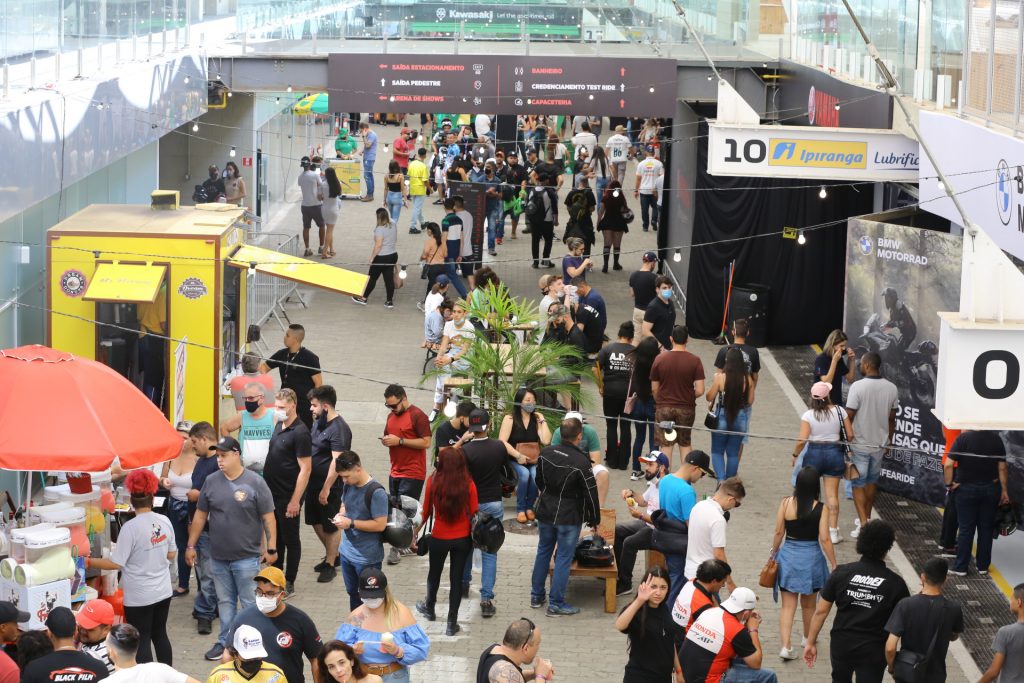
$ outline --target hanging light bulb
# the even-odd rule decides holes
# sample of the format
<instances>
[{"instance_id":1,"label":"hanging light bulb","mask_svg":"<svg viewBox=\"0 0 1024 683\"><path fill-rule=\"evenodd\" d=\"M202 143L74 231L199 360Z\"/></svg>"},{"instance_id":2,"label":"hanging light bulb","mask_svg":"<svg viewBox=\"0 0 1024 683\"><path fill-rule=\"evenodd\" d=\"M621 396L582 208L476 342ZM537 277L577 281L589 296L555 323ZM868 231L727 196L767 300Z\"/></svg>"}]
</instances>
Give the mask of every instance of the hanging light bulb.
<instances>
[{"instance_id":1,"label":"hanging light bulb","mask_svg":"<svg viewBox=\"0 0 1024 683\"><path fill-rule=\"evenodd\" d=\"M183 78L184 84L188 85L190 82L190 77L187 75Z\"/></svg>"},{"instance_id":2,"label":"hanging light bulb","mask_svg":"<svg viewBox=\"0 0 1024 683\"><path fill-rule=\"evenodd\" d=\"M834 108L836 111L840 111L841 107L840 103L837 102L834 106Z\"/></svg>"},{"instance_id":3,"label":"hanging light bulb","mask_svg":"<svg viewBox=\"0 0 1024 683\"><path fill-rule=\"evenodd\" d=\"M406 279L408 275L407 270L405 265L403 265L400 270L399 277L399 278L403 280Z\"/></svg>"},{"instance_id":4,"label":"hanging light bulb","mask_svg":"<svg viewBox=\"0 0 1024 683\"><path fill-rule=\"evenodd\" d=\"M656 92L655 91L655 89L653 86L649 88L649 92L652 93Z\"/></svg>"},{"instance_id":5,"label":"hanging light bulb","mask_svg":"<svg viewBox=\"0 0 1024 683\"><path fill-rule=\"evenodd\" d=\"M294 92L293 91L293 89L291 85L288 85L286 89L288 93Z\"/></svg>"},{"instance_id":6,"label":"hanging light bulb","mask_svg":"<svg viewBox=\"0 0 1024 683\"><path fill-rule=\"evenodd\" d=\"M197 133L199 130L199 128L198 123L194 122L192 126L192 131L193 133Z\"/></svg>"},{"instance_id":7,"label":"hanging light bulb","mask_svg":"<svg viewBox=\"0 0 1024 683\"><path fill-rule=\"evenodd\" d=\"M673 257L673 261L679 263L682 259L681 250L677 248L674 253Z\"/></svg>"},{"instance_id":8,"label":"hanging light bulb","mask_svg":"<svg viewBox=\"0 0 1024 683\"><path fill-rule=\"evenodd\" d=\"M457 410L457 406L455 402L449 398L445 404L443 411L444 415L449 418L455 417Z\"/></svg>"},{"instance_id":9,"label":"hanging light bulb","mask_svg":"<svg viewBox=\"0 0 1024 683\"><path fill-rule=\"evenodd\" d=\"M825 187L823 184L820 189L818 196L822 199L828 198L827 197L827 192Z\"/></svg>"},{"instance_id":10,"label":"hanging light bulb","mask_svg":"<svg viewBox=\"0 0 1024 683\"><path fill-rule=\"evenodd\" d=\"M279 96L275 98L275 102L276 104L280 104L280 98Z\"/></svg>"},{"instance_id":11,"label":"hanging light bulb","mask_svg":"<svg viewBox=\"0 0 1024 683\"><path fill-rule=\"evenodd\" d=\"M800 245L804 245L807 241L803 230L799 230L798 232L797 243Z\"/></svg>"},{"instance_id":12,"label":"hanging light bulb","mask_svg":"<svg viewBox=\"0 0 1024 683\"><path fill-rule=\"evenodd\" d=\"M389 144L387 143L386 142L383 146L383 150L386 154L389 150Z\"/></svg>"},{"instance_id":13,"label":"hanging light bulb","mask_svg":"<svg viewBox=\"0 0 1024 683\"><path fill-rule=\"evenodd\" d=\"M229 153L229 156L233 158L236 156L236 149L233 145Z\"/></svg>"},{"instance_id":14,"label":"hanging light bulb","mask_svg":"<svg viewBox=\"0 0 1024 683\"><path fill-rule=\"evenodd\" d=\"M619 189L615 189L612 194L613 194L613 197L617 198L620 196L620 192Z\"/></svg>"},{"instance_id":15,"label":"hanging light bulb","mask_svg":"<svg viewBox=\"0 0 1024 683\"><path fill-rule=\"evenodd\" d=\"M256 262L250 262L248 269L248 274L252 276L256 275L256 266L257 266Z\"/></svg>"},{"instance_id":16,"label":"hanging light bulb","mask_svg":"<svg viewBox=\"0 0 1024 683\"><path fill-rule=\"evenodd\" d=\"M945 191L945 186L942 180L942 179L937 177L936 179L936 183L937 187L940 191Z\"/></svg>"},{"instance_id":17,"label":"hanging light bulb","mask_svg":"<svg viewBox=\"0 0 1024 683\"><path fill-rule=\"evenodd\" d=\"M229 90L227 93L227 97L230 98L234 97L233 96L233 92Z\"/></svg>"}]
</instances>

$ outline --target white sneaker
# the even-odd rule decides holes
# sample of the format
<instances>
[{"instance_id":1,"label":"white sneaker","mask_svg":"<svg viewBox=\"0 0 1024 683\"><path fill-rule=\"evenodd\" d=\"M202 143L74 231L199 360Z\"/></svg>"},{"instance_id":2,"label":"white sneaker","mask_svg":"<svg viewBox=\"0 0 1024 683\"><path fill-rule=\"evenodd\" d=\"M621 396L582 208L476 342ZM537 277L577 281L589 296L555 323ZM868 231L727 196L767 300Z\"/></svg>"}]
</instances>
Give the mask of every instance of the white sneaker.
<instances>
[{"instance_id":1,"label":"white sneaker","mask_svg":"<svg viewBox=\"0 0 1024 683\"><path fill-rule=\"evenodd\" d=\"M797 654L794 652L794 648L790 647L788 648L784 647L780 648L779 657L784 660L794 660L798 658Z\"/></svg>"},{"instance_id":2,"label":"white sneaker","mask_svg":"<svg viewBox=\"0 0 1024 683\"><path fill-rule=\"evenodd\" d=\"M861 523L858 517L854 522L854 528L849 535L851 539L856 539L859 537L859 533L861 528Z\"/></svg>"},{"instance_id":3,"label":"white sneaker","mask_svg":"<svg viewBox=\"0 0 1024 683\"><path fill-rule=\"evenodd\" d=\"M831 541L834 545L842 542L843 539L839 532L839 528L830 528L829 530Z\"/></svg>"}]
</instances>

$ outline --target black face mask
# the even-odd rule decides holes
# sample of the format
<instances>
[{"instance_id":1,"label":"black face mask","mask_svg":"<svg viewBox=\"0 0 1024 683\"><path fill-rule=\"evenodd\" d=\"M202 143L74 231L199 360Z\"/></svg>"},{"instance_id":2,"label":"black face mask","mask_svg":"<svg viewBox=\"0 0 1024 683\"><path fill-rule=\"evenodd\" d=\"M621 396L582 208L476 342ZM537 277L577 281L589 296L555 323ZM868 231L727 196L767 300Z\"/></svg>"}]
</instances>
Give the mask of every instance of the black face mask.
<instances>
[{"instance_id":1,"label":"black face mask","mask_svg":"<svg viewBox=\"0 0 1024 683\"><path fill-rule=\"evenodd\" d=\"M263 659L253 659L251 660L237 660L237 668L248 676L253 676L259 672L262 666Z\"/></svg>"},{"instance_id":2,"label":"black face mask","mask_svg":"<svg viewBox=\"0 0 1024 683\"><path fill-rule=\"evenodd\" d=\"M258 400L244 400L244 406L247 412L251 413L255 413L259 409L260 403Z\"/></svg>"}]
</instances>

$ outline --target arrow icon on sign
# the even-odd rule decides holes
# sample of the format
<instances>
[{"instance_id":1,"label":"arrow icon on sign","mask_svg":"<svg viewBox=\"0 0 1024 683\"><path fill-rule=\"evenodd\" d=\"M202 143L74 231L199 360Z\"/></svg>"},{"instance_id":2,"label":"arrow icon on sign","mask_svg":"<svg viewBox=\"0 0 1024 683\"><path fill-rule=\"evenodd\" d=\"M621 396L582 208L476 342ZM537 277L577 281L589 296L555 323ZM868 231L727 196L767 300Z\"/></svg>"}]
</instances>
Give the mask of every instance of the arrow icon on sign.
<instances>
[{"instance_id":1,"label":"arrow icon on sign","mask_svg":"<svg viewBox=\"0 0 1024 683\"><path fill-rule=\"evenodd\" d=\"M620 83L620 92L624 92L624 84Z\"/></svg>"},{"instance_id":2,"label":"arrow icon on sign","mask_svg":"<svg viewBox=\"0 0 1024 683\"><path fill-rule=\"evenodd\" d=\"M381 87L385 87L385 80L383 77L381 80Z\"/></svg>"}]
</instances>

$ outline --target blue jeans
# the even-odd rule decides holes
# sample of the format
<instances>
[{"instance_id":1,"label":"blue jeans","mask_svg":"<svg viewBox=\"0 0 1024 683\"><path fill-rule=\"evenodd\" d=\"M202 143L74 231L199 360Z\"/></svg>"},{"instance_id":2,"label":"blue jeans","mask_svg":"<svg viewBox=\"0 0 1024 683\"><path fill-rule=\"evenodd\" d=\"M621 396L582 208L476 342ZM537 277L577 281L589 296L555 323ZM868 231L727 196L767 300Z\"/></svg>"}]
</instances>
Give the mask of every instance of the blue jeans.
<instances>
[{"instance_id":1,"label":"blue jeans","mask_svg":"<svg viewBox=\"0 0 1024 683\"><path fill-rule=\"evenodd\" d=\"M192 569L185 560L185 552L187 548L188 534L188 503L184 500L171 499L169 500L168 513L175 535L177 550L178 587L188 591Z\"/></svg>"},{"instance_id":2,"label":"blue jeans","mask_svg":"<svg viewBox=\"0 0 1024 683\"><path fill-rule=\"evenodd\" d=\"M414 195L411 197L412 207L410 229L422 229L422 212L425 199L425 195Z\"/></svg>"},{"instance_id":3,"label":"blue jeans","mask_svg":"<svg viewBox=\"0 0 1024 683\"><path fill-rule=\"evenodd\" d=\"M961 483L956 490L956 500L958 523L957 555L953 567L955 571L967 572L975 535L977 531L976 567L980 571L988 571L991 561L993 538L992 533L1001 490L997 482L989 483Z\"/></svg>"},{"instance_id":4,"label":"blue jeans","mask_svg":"<svg viewBox=\"0 0 1024 683\"><path fill-rule=\"evenodd\" d=\"M254 556L231 561L211 560L218 599L219 614L221 619L219 641L225 647L230 645L228 639L235 616L239 610L236 603L240 602L242 610L255 605L254 585L253 580L260 570L260 556Z\"/></svg>"},{"instance_id":5,"label":"blue jeans","mask_svg":"<svg viewBox=\"0 0 1024 683\"><path fill-rule=\"evenodd\" d=\"M552 575L549 606L554 607L566 606L565 597L571 567L582 526L577 524L565 524L557 525L540 522L538 526L539 530L539 540L532 575L531 598L542 600L545 596L545 585L553 553L555 557L554 571Z\"/></svg>"},{"instance_id":6,"label":"blue jeans","mask_svg":"<svg viewBox=\"0 0 1024 683\"><path fill-rule=\"evenodd\" d=\"M209 550L209 535L207 531L202 532L196 545L197 559L197 572L199 587L199 591L194 601L194 611L197 618L206 619L211 621L217 617L218 600L213 571L212 559Z\"/></svg>"},{"instance_id":7,"label":"blue jeans","mask_svg":"<svg viewBox=\"0 0 1024 683\"><path fill-rule=\"evenodd\" d=\"M655 402L653 397L645 401L638 398L635 404L634 410L630 417L635 420L634 425L636 429L636 434L633 445L632 460L632 471L641 471L639 457L643 451L643 447L646 433L649 443L649 450L654 450L656 447L655 443L654 426L652 422L655 418Z\"/></svg>"},{"instance_id":8,"label":"blue jeans","mask_svg":"<svg viewBox=\"0 0 1024 683\"><path fill-rule=\"evenodd\" d=\"M366 196L371 198L374 194L374 188L375 190L373 170L375 159L373 158L366 158L364 155L363 162L363 170L364 180L366 187Z\"/></svg>"},{"instance_id":9,"label":"blue jeans","mask_svg":"<svg viewBox=\"0 0 1024 683\"><path fill-rule=\"evenodd\" d=\"M739 453L746 433L749 427L749 411L741 409L730 424L727 419L725 409L723 405L719 410L718 429L730 432L741 432L737 434L725 434L719 431L712 432L711 443L713 467L720 481L737 475L739 464Z\"/></svg>"},{"instance_id":10,"label":"blue jeans","mask_svg":"<svg viewBox=\"0 0 1024 683\"><path fill-rule=\"evenodd\" d=\"M460 275L460 264L455 261L460 256L462 246L461 239L448 239L446 242L447 255L445 259L446 273L450 281L459 293L460 297L465 298L468 291Z\"/></svg>"},{"instance_id":11,"label":"blue jeans","mask_svg":"<svg viewBox=\"0 0 1024 683\"><path fill-rule=\"evenodd\" d=\"M538 491L536 483L536 475L537 465L521 465L517 463L513 463L512 465L518 476L518 483L516 491L517 499L517 514L533 508L538 495Z\"/></svg>"},{"instance_id":12,"label":"blue jeans","mask_svg":"<svg viewBox=\"0 0 1024 683\"><path fill-rule=\"evenodd\" d=\"M481 551L482 572L482 584L480 592L482 601L493 600L497 569L497 555ZM501 500L479 504L480 513L487 516L502 519L504 513ZM472 569L472 561L467 561L463 577L463 583L467 584L471 583Z\"/></svg>"},{"instance_id":13,"label":"blue jeans","mask_svg":"<svg viewBox=\"0 0 1024 683\"><path fill-rule=\"evenodd\" d=\"M340 567L346 590L349 596L350 610L354 610L362 604L362 601L358 594L358 578L361 572L368 567L373 567L377 569L382 569L382 562L370 563L363 565L357 565L351 562L343 556L339 558L341 563Z\"/></svg>"},{"instance_id":14,"label":"blue jeans","mask_svg":"<svg viewBox=\"0 0 1024 683\"><path fill-rule=\"evenodd\" d=\"M676 598L684 585L686 581L685 574L685 567L686 555L666 554L665 558L670 580L670 591L667 600L669 604L674 604Z\"/></svg>"},{"instance_id":15,"label":"blue jeans","mask_svg":"<svg viewBox=\"0 0 1024 683\"><path fill-rule=\"evenodd\" d=\"M648 231L649 224L653 226L656 231L658 229L659 221L659 208L657 203L658 195L655 193L647 194L641 193L639 196L640 201L643 230Z\"/></svg>"},{"instance_id":16,"label":"blue jeans","mask_svg":"<svg viewBox=\"0 0 1024 683\"><path fill-rule=\"evenodd\" d=\"M595 216L599 214L601 206L603 193L607 187L610 181L610 177L606 176L607 177L598 177L595 181L595 191L596 205L595 209L596 211ZM610 173L610 162L608 170Z\"/></svg>"},{"instance_id":17,"label":"blue jeans","mask_svg":"<svg viewBox=\"0 0 1024 683\"><path fill-rule=\"evenodd\" d=\"M500 206L486 211L488 250L494 250L496 237L504 239L504 225L502 221L502 212Z\"/></svg>"},{"instance_id":18,"label":"blue jeans","mask_svg":"<svg viewBox=\"0 0 1024 683\"><path fill-rule=\"evenodd\" d=\"M737 657L732 662L730 667L721 679L722 683L777 683L778 679L777 675L770 669L763 668L759 669L752 669L746 665L742 658Z\"/></svg>"},{"instance_id":19,"label":"blue jeans","mask_svg":"<svg viewBox=\"0 0 1024 683\"><path fill-rule=\"evenodd\" d=\"M385 197L385 203L388 209L391 220L396 226L398 223L402 207L403 200L401 191L388 191Z\"/></svg>"}]
</instances>

